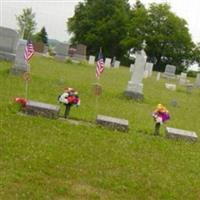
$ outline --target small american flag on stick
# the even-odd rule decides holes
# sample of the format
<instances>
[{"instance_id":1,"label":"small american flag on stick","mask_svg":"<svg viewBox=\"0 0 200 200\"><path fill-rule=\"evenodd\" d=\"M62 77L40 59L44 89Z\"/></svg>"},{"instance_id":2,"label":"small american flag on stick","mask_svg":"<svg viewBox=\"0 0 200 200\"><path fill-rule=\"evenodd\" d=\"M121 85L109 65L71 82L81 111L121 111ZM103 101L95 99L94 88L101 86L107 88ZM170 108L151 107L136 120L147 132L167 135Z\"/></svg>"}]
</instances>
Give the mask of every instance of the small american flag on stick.
<instances>
[{"instance_id":1,"label":"small american flag on stick","mask_svg":"<svg viewBox=\"0 0 200 200\"><path fill-rule=\"evenodd\" d=\"M32 42L29 40L28 39L24 52L24 57L26 61L27 63L33 55L35 51L34 50Z\"/></svg>"},{"instance_id":2,"label":"small american flag on stick","mask_svg":"<svg viewBox=\"0 0 200 200\"><path fill-rule=\"evenodd\" d=\"M100 76L104 69L104 63L103 56L101 48L100 49L97 60L96 67L96 77L98 80Z\"/></svg>"}]
</instances>

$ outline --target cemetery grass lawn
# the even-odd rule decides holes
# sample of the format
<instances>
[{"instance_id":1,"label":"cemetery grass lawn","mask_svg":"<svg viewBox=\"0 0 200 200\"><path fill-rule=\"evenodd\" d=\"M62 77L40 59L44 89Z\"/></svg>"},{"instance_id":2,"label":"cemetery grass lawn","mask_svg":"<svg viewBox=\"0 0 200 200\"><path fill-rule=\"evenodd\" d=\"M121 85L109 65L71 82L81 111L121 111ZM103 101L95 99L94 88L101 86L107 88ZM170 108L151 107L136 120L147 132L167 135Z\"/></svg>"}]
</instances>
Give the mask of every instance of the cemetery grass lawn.
<instances>
[{"instance_id":1,"label":"cemetery grass lawn","mask_svg":"<svg viewBox=\"0 0 200 200\"><path fill-rule=\"evenodd\" d=\"M182 129L195 131L200 136L200 122L199 118L200 108L200 90L195 88L191 94L186 94L184 86L178 86L177 91L172 91L165 89L164 84L166 80L161 78L160 81L156 81L156 73L150 78L144 80L144 102L137 102L128 99L122 95L131 76L128 68L122 67L118 69L106 69L100 79L103 89L102 95L96 99L94 94L92 85L95 81L95 67L84 64L71 64L63 63L47 58L36 55L31 59L31 80L28 85L28 99L54 104L58 104L57 97L65 87L74 87L79 93L82 106L71 108L70 119L78 120L80 124L74 124L60 119L54 120L41 117L36 117L19 114L19 108L14 102L14 97L25 97L25 84L21 77L16 77L8 73L12 63L0 61L0 196L1 200L25 199L42 199L114 199L152 199L192 199L200 199L200 142L193 143L181 140L175 141L164 138L164 127L169 126ZM128 133L122 133L95 125L96 114L101 114L129 120L130 127ZM161 137L156 137L152 135L154 125L151 114L158 103L163 103L170 110L171 120L161 128ZM178 107L171 107L170 102L173 98L178 102ZM64 106L61 105L61 116L64 112ZM191 83L196 80L190 79Z\"/></svg>"}]
</instances>

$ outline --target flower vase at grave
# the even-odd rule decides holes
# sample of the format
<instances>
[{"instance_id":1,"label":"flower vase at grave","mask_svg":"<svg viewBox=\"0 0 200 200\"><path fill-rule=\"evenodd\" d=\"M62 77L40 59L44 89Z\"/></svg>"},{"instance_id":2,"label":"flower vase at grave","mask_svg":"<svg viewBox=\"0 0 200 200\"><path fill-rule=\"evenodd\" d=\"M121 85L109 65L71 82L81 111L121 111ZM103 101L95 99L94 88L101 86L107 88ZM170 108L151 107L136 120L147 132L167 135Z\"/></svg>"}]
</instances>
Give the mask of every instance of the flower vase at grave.
<instances>
[{"instance_id":1,"label":"flower vase at grave","mask_svg":"<svg viewBox=\"0 0 200 200\"><path fill-rule=\"evenodd\" d=\"M64 118L68 118L71 107L71 104L65 104L66 108L65 109Z\"/></svg>"}]
</instances>

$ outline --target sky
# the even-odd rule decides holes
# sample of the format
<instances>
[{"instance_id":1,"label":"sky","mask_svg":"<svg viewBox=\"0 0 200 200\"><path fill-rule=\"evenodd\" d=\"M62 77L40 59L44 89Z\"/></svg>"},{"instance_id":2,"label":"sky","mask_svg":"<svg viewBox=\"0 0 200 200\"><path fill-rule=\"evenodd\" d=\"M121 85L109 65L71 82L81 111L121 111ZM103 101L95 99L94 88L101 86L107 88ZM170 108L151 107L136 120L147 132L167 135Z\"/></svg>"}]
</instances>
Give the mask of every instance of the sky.
<instances>
[{"instance_id":1,"label":"sky","mask_svg":"<svg viewBox=\"0 0 200 200\"><path fill-rule=\"evenodd\" d=\"M55 39L62 41L67 41L70 39L70 35L68 34L67 29L66 22L68 18L73 16L75 7L79 2L83 2L83 0L23 0L0 0L0 26L3 26L15 29L17 30L16 17L14 16L22 14L22 9L31 7L34 13L36 14L35 19L37 26L36 32L39 32L44 25L48 34L48 38ZM198 22L199 14L198 14L200 7L200 0L141 0L141 2L145 4L148 8L149 3L155 2L156 3L161 3L166 2L171 5L171 10L175 13L180 17L185 19L188 23L188 27L191 34L194 42L200 42L200 23ZM129 3L132 5L136 0L129 0Z\"/></svg>"}]
</instances>

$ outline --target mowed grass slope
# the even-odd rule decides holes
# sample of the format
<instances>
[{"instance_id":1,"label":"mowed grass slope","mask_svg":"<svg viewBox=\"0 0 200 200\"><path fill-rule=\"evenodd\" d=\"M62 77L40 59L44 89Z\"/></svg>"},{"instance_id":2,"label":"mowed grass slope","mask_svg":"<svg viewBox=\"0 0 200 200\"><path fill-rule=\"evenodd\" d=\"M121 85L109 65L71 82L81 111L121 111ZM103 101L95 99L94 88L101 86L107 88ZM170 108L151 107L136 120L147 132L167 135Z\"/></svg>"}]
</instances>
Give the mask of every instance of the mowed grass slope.
<instances>
[{"instance_id":1,"label":"mowed grass slope","mask_svg":"<svg viewBox=\"0 0 200 200\"><path fill-rule=\"evenodd\" d=\"M18 114L18 107L14 102L14 97L18 96L25 97L25 83L21 77L16 77L9 74L9 70L12 64L7 62L0 62L0 193L0 199L7 200L20 199L59 199L138 199L200 199L200 144L180 140L176 141L169 140L164 137L164 127L167 125L172 127L195 131L200 137L200 90L195 88L192 94L188 94L183 86L178 86L177 91L171 91L164 88L165 79L156 82L156 73L150 78L144 80L144 102L138 102L125 98L123 93L131 76L128 68L112 69L106 69L100 79L103 89L102 95L96 99L92 85L95 81L95 66L62 63L55 60L35 55L31 61L31 72L32 78L28 86L28 98L52 104L58 104L57 97L65 87L74 87L79 93L81 100L81 107L71 109L70 118L80 121L79 126L63 120L53 120L41 117L27 116ZM129 120L130 128L128 133L122 133L95 125L96 114L101 114ZM152 133L154 126L151 113L158 103L163 103L170 110L171 120L162 126L161 137L154 137ZM169 102L174 98L178 103L178 107L172 107ZM64 106L61 105L61 116L64 112Z\"/></svg>"}]
</instances>

